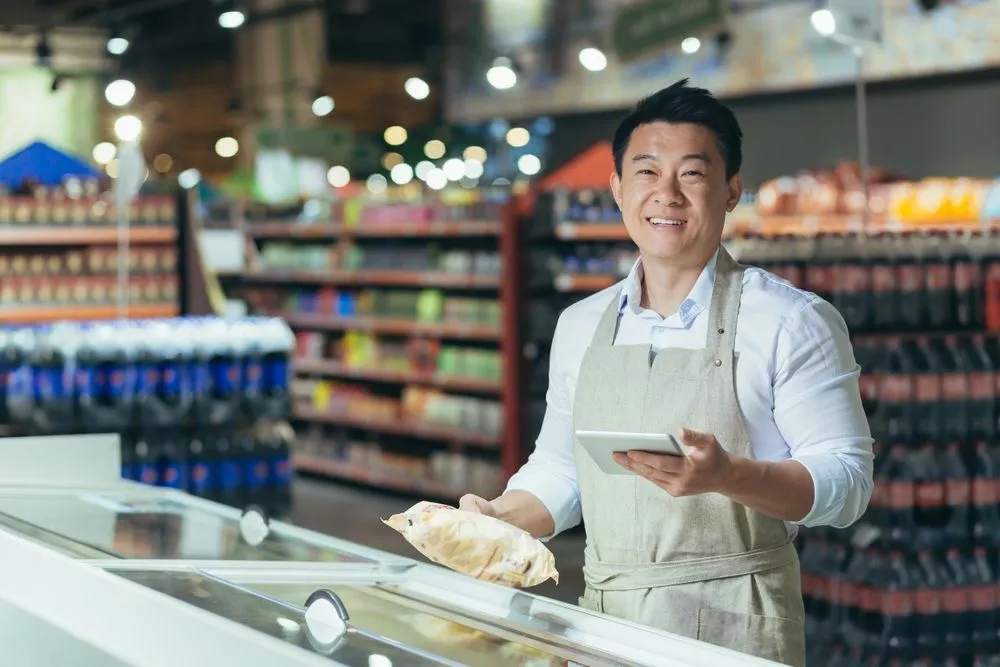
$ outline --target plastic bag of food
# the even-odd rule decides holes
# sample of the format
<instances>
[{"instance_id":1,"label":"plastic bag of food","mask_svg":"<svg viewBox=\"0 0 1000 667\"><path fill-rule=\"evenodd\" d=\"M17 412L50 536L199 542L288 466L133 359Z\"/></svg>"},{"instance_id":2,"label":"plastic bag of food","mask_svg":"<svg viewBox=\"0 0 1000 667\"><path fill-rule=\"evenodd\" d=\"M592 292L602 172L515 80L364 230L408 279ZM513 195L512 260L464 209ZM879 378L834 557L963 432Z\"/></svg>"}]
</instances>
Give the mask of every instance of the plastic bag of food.
<instances>
[{"instance_id":1,"label":"plastic bag of food","mask_svg":"<svg viewBox=\"0 0 1000 667\"><path fill-rule=\"evenodd\" d=\"M515 588L526 588L538 585L551 578L558 583L558 577L553 554L538 540L519 528L495 518L431 502L420 502L404 512L382 521L399 532L413 546L431 561L480 580Z\"/></svg>"}]
</instances>

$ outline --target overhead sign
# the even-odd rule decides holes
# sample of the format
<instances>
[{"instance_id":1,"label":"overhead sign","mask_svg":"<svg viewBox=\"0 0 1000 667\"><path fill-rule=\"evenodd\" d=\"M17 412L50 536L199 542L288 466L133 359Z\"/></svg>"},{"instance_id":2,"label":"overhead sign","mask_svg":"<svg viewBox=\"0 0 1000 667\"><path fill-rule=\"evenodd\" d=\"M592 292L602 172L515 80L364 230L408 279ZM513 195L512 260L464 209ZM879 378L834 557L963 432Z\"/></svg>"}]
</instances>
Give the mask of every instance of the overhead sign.
<instances>
[{"instance_id":1,"label":"overhead sign","mask_svg":"<svg viewBox=\"0 0 1000 667\"><path fill-rule=\"evenodd\" d=\"M632 4L627 5L618 10L612 26L612 45L621 61L629 61L666 49L691 36L695 36L723 25L726 17L727 0L637 0Z\"/></svg>"}]
</instances>

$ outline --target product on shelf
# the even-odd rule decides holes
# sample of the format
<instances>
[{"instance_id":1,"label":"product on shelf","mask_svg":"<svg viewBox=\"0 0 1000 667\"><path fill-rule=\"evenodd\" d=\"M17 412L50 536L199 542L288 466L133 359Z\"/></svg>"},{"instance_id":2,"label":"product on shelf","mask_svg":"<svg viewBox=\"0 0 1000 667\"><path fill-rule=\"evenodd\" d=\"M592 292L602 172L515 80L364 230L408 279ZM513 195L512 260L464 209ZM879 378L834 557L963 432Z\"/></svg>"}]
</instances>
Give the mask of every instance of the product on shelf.
<instances>
[{"instance_id":1,"label":"product on shelf","mask_svg":"<svg viewBox=\"0 0 1000 667\"><path fill-rule=\"evenodd\" d=\"M874 167L869 172L868 212L877 218L905 225L965 223L988 219L984 206L990 186L987 181L965 178L930 178L919 181L907 181L892 175L885 169ZM865 200L860 171L858 164L843 163L834 168L805 171L794 177L781 177L763 183L757 194L758 211L762 217L860 215L865 209Z\"/></svg>"},{"instance_id":2,"label":"product on shelf","mask_svg":"<svg viewBox=\"0 0 1000 667\"><path fill-rule=\"evenodd\" d=\"M257 318L224 321L213 317L97 323L59 323L47 326L0 329L0 401L5 422L16 435L118 432L123 436L123 476L155 485L173 486L237 503L248 494L271 493L288 496L288 433L280 425L289 415L289 358L294 338L281 320Z\"/></svg>"}]
</instances>

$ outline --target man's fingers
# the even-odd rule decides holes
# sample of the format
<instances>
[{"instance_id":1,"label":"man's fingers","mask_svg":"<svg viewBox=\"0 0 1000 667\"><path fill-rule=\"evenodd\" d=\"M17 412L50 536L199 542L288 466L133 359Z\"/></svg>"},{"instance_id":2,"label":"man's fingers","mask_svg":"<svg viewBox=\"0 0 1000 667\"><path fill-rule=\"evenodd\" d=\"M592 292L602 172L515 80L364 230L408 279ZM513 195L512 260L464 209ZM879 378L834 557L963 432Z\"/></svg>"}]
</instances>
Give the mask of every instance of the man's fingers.
<instances>
[{"instance_id":1,"label":"man's fingers","mask_svg":"<svg viewBox=\"0 0 1000 667\"><path fill-rule=\"evenodd\" d=\"M627 453L629 459L634 462L641 464L669 473L678 473L682 472L685 466L685 462L684 458L679 456L655 454L653 453L632 450Z\"/></svg>"},{"instance_id":2,"label":"man's fingers","mask_svg":"<svg viewBox=\"0 0 1000 667\"><path fill-rule=\"evenodd\" d=\"M715 442L715 437L713 434L700 432L685 428L680 431L680 438L683 443L691 447L707 447L714 446Z\"/></svg>"},{"instance_id":3,"label":"man's fingers","mask_svg":"<svg viewBox=\"0 0 1000 667\"><path fill-rule=\"evenodd\" d=\"M472 494L466 494L460 498L459 505L459 510L485 514L489 506L488 501Z\"/></svg>"}]
</instances>

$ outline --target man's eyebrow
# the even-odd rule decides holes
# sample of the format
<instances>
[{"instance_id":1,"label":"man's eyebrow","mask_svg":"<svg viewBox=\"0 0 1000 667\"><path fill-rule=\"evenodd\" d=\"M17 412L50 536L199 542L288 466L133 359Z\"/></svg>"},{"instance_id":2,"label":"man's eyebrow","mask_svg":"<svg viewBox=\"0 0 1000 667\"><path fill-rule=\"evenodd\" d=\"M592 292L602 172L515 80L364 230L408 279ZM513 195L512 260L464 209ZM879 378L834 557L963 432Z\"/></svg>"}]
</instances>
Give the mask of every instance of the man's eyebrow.
<instances>
[{"instance_id":1,"label":"man's eyebrow","mask_svg":"<svg viewBox=\"0 0 1000 667\"><path fill-rule=\"evenodd\" d=\"M711 164L712 161L708 153L702 152L686 154L682 157L682 161L693 160L699 160ZM646 153L641 153L633 156L631 160L634 163L644 161L655 161L656 157L652 154Z\"/></svg>"}]
</instances>

